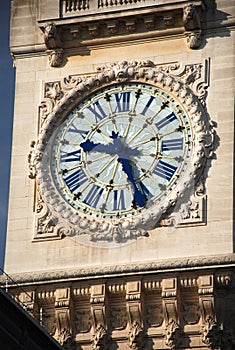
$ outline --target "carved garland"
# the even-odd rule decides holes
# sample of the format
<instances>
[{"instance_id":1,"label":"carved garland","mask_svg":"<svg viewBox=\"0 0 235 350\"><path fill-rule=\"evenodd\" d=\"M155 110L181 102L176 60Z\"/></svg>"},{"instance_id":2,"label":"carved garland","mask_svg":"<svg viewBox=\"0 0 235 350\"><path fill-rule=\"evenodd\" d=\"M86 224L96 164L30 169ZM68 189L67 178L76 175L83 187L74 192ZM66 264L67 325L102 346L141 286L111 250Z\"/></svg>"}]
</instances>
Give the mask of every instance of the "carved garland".
<instances>
[{"instance_id":1,"label":"carved garland","mask_svg":"<svg viewBox=\"0 0 235 350\"><path fill-rule=\"evenodd\" d=\"M29 160L30 178L36 178L39 190L39 197L42 197L45 219L53 224L53 230L57 231L57 236L68 235L70 236L88 234L91 241L104 240L102 241L123 242L141 236L147 235L147 231L153 229L170 207L174 206L195 183L199 174L203 169L207 158L211 157L213 149L213 129L203 108L203 103L206 95L205 86L200 80L196 83L201 67L193 65L185 69L186 74L180 79L171 72L180 72L179 65L164 67L157 67L151 62L123 62L99 68L98 73L94 76L65 79L61 82L51 83L46 84L45 98L40 107L41 127L36 145L31 150ZM118 220L92 219L82 213L78 213L68 204L62 198L57 191L50 174L50 144L53 133L75 106L86 97L101 88L110 84L131 81L137 81L146 82L171 93L184 106L191 121L194 142L190 168L185 175L183 179L163 202L159 205L147 210L142 213L131 218ZM49 231L49 225L45 226ZM37 226L36 231L41 229Z\"/></svg>"}]
</instances>

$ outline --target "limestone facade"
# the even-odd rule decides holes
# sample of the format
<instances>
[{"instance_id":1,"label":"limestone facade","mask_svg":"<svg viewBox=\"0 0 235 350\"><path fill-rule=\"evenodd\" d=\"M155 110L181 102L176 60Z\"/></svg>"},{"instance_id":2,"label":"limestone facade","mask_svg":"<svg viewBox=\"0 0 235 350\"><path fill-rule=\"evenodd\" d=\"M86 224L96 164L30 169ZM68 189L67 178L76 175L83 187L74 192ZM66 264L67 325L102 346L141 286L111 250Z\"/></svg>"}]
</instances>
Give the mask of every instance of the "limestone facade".
<instances>
[{"instance_id":1,"label":"limestone facade","mask_svg":"<svg viewBox=\"0 0 235 350\"><path fill-rule=\"evenodd\" d=\"M44 324L60 343L72 349L179 349L195 348L202 349L233 349L235 333L234 286L234 224L233 220L234 146L234 19L235 7L232 1L214 0L188 1L104 1L100 0L66 1L53 0L27 1L14 0L12 4L11 31L11 49L16 69L15 100L9 209L5 269L33 297L30 305L36 318L42 309ZM156 78L166 89L175 89L188 110L194 107L189 90L194 95L203 110L204 119L194 120L195 134L201 135L200 144L204 145L198 158L202 161L202 171L183 198L177 198L148 233L131 235L131 239L109 240L99 239L93 234L72 234L52 213L39 186L38 169L38 145L48 132L49 121L67 113L73 104L74 92L79 92L82 81L88 88L106 66L117 67L123 73L127 67L144 71L141 79L150 79L146 72L156 71ZM20 291L12 287L12 292L24 298ZM176 81L181 86L177 92Z\"/></svg>"}]
</instances>

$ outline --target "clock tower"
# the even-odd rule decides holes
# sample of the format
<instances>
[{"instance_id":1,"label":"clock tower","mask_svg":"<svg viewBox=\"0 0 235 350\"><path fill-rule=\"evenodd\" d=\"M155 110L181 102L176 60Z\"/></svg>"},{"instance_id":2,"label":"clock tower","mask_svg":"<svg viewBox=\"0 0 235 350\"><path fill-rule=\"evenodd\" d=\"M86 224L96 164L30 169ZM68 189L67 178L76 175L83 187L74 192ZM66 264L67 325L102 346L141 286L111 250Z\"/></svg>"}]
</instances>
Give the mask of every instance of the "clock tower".
<instances>
[{"instance_id":1,"label":"clock tower","mask_svg":"<svg viewBox=\"0 0 235 350\"><path fill-rule=\"evenodd\" d=\"M16 70L15 102L8 226L5 263L5 271L18 285L10 284L10 291L21 301L27 300L30 310L56 340L67 349L98 350L155 349L217 349L232 350L235 346L235 275L233 194L234 172L234 21L235 6L232 1L215 0L168 1L41 0L37 2L13 0L11 15L11 49ZM20 285L28 294L19 290Z\"/></svg>"}]
</instances>

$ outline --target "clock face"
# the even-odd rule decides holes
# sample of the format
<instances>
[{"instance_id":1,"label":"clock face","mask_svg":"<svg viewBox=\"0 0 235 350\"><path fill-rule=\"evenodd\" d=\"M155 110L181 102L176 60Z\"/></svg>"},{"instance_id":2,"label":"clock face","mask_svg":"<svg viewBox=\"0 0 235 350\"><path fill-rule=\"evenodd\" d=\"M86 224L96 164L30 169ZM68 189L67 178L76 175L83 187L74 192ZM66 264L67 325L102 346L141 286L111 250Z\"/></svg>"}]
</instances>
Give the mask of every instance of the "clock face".
<instances>
[{"instance_id":1,"label":"clock face","mask_svg":"<svg viewBox=\"0 0 235 350\"><path fill-rule=\"evenodd\" d=\"M94 217L109 219L133 216L153 206L158 204L176 188L187 169L191 152L192 127L182 105L169 94L154 86L137 82L133 83L111 85L100 90L76 106L66 119L57 129L53 141L51 160L52 177L57 189L65 201L78 211Z\"/></svg>"}]
</instances>

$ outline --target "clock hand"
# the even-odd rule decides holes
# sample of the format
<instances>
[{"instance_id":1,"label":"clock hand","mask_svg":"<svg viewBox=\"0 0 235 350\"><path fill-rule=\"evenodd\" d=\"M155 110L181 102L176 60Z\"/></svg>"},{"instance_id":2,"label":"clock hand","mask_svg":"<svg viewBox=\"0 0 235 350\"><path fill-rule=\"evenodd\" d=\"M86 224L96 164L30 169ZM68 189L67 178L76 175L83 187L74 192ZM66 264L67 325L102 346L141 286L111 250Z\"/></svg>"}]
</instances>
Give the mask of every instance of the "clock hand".
<instances>
[{"instance_id":1,"label":"clock hand","mask_svg":"<svg viewBox=\"0 0 235 350\"><path fill-rule=\"evenodd\" d=\"M112 146L114 145L112 143L105 145L106 144L96 143L92 142L94 141L86 140L80 144L80 147L86 152L92 151L93 150L98 152L102 152L110 154L114 154L115 152Z\"/></svg>"},{"instance_id":2,"label":"clock hand","mask_svg":"<svg viewBox=\"0 0 235 350\"><path fill-rule=\"evenodd\" d=\"M127 177L131 184L133 189L134 195L133 204L137 204L142 207L144 206L146 199L142 192L137 188L132 172L132 167L129 160L130 159L118 157L118 161L122 166L123 171L126 173Z\"/></svg>"},{"instance_id":3,"label":"clock hand","mask_svg":"<svg viewBox=\"0 0 235 350\"><path fill-rule=\"evenodd\" d=\"M141 152L136 148L130 148L126 146L121 137L118 137L118 133L117 133L113 131L111 136L109 137L114 140L113 141L112 143L104 144L98 143L94 143L94 142L89 140L89 139L81 143L80 146L85 152L88 152L93 150L97 152L103 152L107 154L115 154L124 156L124 158L130 156L137 156L141 154Z\"/></svg>"}]
</instances>

